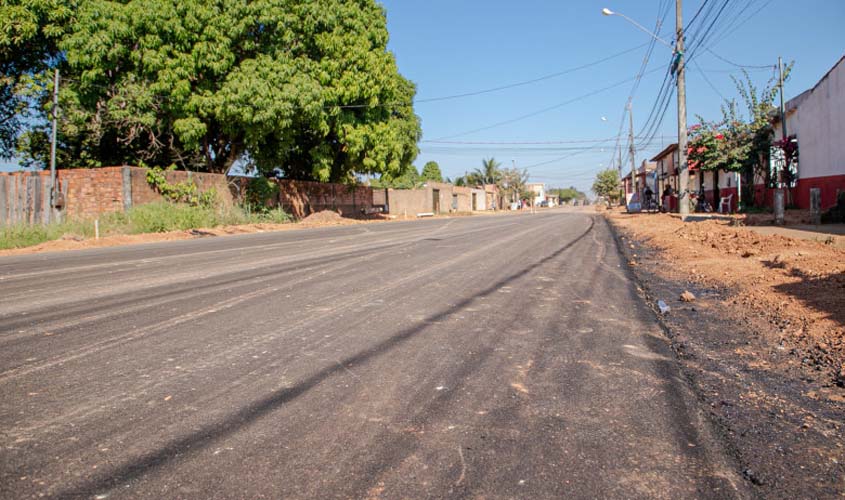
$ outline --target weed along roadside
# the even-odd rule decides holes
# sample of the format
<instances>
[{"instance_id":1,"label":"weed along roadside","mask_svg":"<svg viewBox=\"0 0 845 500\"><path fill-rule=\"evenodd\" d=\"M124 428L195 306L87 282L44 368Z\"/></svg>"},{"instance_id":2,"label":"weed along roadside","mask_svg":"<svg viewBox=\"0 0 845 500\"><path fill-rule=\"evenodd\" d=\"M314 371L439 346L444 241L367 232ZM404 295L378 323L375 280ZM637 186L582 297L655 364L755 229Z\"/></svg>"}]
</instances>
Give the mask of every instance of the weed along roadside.
<instances>
[{"instance_id":1,"label":"weed along roadside","mask_svg":"<svg viewBox=\"0 0 845 500\"><path fill-rule=\"evenodd\" d=\"M644 297L657 315L686 375L745 475L763 497L803 498L808 481L831 497L841 495L845 468L845 322L845 251L820 242L765 235L721 222L684 222L668 216L606 213Z\"/></svg>"},{"instance_id":2,"label":"weed along roadside","mask_svg":"<svg viewBox=\"0 0 845 500\"><path fill-rule=\"evenodd\" d=\"M279 230L330 224L354 224L377 221L414 218L388 212L387 190L358 184L349 185L257 177L228 177L222 174L188 172L171 167L107 167L92 169L68 169L59 172L58 179L64 202L58 219L45 224L41 215L47 208L47 196L23 197L20 186L31 184L43 190L42 173L0 174L0 250L0 254L51 251L190 238L200 236L221 235ZM495 212L494 205L461 203L448 209L444 200L442 216L461 216ZM445 190L452 198L481 199L472 189L454 187L458 194ZM416 189L391 190L389 199L393 201L425 192ZM333 212L335 216L312 217L322 212ZM452 185L440 183L441 188Z\"/></svg>"}]
</instances>

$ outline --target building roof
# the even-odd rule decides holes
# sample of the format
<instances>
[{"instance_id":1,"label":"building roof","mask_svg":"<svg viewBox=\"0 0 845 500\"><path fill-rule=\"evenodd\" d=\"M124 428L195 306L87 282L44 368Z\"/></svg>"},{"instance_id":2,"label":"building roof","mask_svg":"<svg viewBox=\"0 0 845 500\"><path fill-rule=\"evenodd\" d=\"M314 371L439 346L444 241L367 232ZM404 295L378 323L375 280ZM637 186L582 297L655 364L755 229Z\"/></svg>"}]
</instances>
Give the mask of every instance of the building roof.
<instances>
[{"instance_id":1,"label":"building roof","mask_svg":"<svg viewBox=\"0 0 845 500\"><path fill-rule=\"evenodd\" d=\"M678 149L678 143L673 143L668 146L654 157L650 161L658 161L663 158L671 154Z\"/></svg>"},{"instance_id":2,"label":"building roof","mask_svg":"<svg viewBox=\"0 0 845 500\"><path fill-rule=\"evenodd\" d=\"M816 90L845 60L845 55L837 61L813 87L788 100L784 106L788 115L795 111L809 96L813 94ZM772 122L774 124L780 122L780 114L778 110L773 111Z\"/></svg>"}]
</instances>

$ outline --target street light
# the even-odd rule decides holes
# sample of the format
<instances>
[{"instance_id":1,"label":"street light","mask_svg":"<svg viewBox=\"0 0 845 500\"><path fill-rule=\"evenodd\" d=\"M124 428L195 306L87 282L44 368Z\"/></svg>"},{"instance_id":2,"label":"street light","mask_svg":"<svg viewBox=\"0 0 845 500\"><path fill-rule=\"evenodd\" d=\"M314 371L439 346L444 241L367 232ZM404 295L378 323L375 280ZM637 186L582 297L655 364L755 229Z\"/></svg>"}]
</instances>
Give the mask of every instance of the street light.
<instances>
[{"instance_id":1,"label":"street light","mask_svg":"<svg viewBox=\"0 0 845 500\"><path fill-rule=\"evenodd\" d=\"M621 17L629 22L639 29L647 34L664 45L670 48L674 49L674 47L668 42L660 38L660 37L653 33L643 26L627 16L621 13L615 12L607 8L602 8L602 14L606 16L617 16Z\"/></svg>"},{"instance_id":2,"label":"street light","mask_svg":"<svg viewBox=\"0 0 845 500\"><path fill-rule=\"evenodd\" d=\"M673 49L675 56L674 64L677 80L678 127L679 183L679 211L683 220L689 213L689 173L687 161L687 142L685 68L683 57L684 53L684 38L682 14L682 0L676 0L676 34L674 47L632 19L620 13L614 12L607 8L602 8L602 14L606 16L619 16L664 45Z\"/></svg>"}]
</instances>

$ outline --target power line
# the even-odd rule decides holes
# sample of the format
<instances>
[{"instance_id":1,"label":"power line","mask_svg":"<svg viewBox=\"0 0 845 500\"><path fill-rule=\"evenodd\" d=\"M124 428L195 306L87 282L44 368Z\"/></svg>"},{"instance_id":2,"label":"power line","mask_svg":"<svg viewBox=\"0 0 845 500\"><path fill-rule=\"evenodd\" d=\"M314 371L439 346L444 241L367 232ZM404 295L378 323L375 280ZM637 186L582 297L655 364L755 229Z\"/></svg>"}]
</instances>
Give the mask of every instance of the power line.
<instances>
[{"instance_id":1,"label":"power line","mask_svg":"<svg viewBox=\"0 0 845 500\"><path fill-rule=\"evenodd\" d=\"M685 27L683 31L684 33L688 32L697 19L709 2L709 0L704 0L703 2L695 14L688 23L686 27Z\"/></svg>"},{"instance_id":2,"label":"power line","mask_svg":"<svg viewBox=\"0 0 845 500\"><path fill-rule=\"evenodd\" d=\"M650 40L649 50L647 50L634 84L629 93L626 106L623 111L616 137L616 141L609 165L614 165L616 154L621 146L621 140L623 133L625 118L630 111L628 107L632 102L637 91L645 69L652 54L657 40L656 36ZM668 14L671 4L670 0L667 0L658 6L658 16L655 25L655 31L659 36L663 24ZM621 168L621 164L616 167Z\"/></svg>"},{"instance_id":3,"label":"power line","mask_svg":"<svg viewBox=\"0 0 845 500\"><path fill-rule=\"evenodd\" d=\"M750 0L745 6L733 19L733 21L723 30L718 35L719 41L729 36L771 4L773 0L767 0L756 10L744 19L740 20L741 15L749 9L754 4L755 0ZM714 46L718 41L713 44Z\"/></svg>"},{"instance_id":4,"label":"power line","mask_svg":"<svg viewBox=\"0 0 845 500\"><path fill-rule=\"evenodd\" d=\"M777 66L773 65L747 65L736 63L725 58L716 53L709 48L705 48L706 51L718 59L733 66L740 68L746 69L765 70L769 70Z\"/></svg>"},{"instance_id":5,"label":"power line","mask_svg":"<svg viewBox=\"0 0 845 500\"><path fill-rule=\"evenodd\" d=\"M716 94L720 96L723 101L728 101L728 100L711 81L706 74L701 68L696 61L693 61L693 64L699 73L700 73L704 80Z\"/></svg>"},{"instance_id":6,"label":"power line","mask_svg":"<svg viewBox=\"0 0 845 500\"><path fill-rule=\"evenodd\" d=\"M552 111L573 103L581 101L593 96L623 85L636 79L637 78L629 78L610 85L587 93L560 103L510 119L494 123L493 124L462 132L436 138L432 141L440 141L460 137L510 124ZM658 70L654 70L646 73L649 74Z\"/></svg>"},{"instance_id":7,"label":"power line","mask_svg":"<svg viewBox=\"0 0 845 500\"><path fill-rule=\"evenodd\" d=\"M430 98L416 99L414 103L425 103L443 101L475 96L523 86L551 79L592 67L630 53L648 45L648 42L640 45L609 56L596 61L528 80L481 90Z\"/></svg>"},{"instance_id":8,"label":"power line","mask_svg":"<svg viewBox=\"0 0 845 500\"><path fill-rule=\"evenodd\" d=\"M445 144L458 145L537 145L560 144L574 144L589 143L604 142L616 138L614 137L599 139L588 139L557 141L457 141L437 140L419 141L422 143Z\"/></svg>"}]
</instances>

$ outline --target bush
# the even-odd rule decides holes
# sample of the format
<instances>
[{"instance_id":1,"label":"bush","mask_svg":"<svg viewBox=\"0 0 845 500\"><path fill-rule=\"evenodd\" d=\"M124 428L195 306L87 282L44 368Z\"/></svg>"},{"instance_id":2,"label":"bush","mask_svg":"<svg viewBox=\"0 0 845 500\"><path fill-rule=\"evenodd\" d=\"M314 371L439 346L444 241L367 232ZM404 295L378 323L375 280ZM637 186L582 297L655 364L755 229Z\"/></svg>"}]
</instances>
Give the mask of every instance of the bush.
<instances>
[{"instance_id":1,"label":"bush","mask_svg":"<svg viewBox=\"0 0 845 500\"><path fill-rule=\"evenodd\" d=\"M271 200L278 196L280 189L278 183L264 177L256 177L251 179L247 184L244 202L244 207L251 212L268 212L272 210L269 206Z\"/></svg>"}]
</instances>

